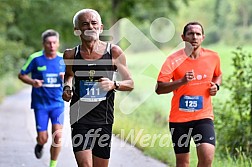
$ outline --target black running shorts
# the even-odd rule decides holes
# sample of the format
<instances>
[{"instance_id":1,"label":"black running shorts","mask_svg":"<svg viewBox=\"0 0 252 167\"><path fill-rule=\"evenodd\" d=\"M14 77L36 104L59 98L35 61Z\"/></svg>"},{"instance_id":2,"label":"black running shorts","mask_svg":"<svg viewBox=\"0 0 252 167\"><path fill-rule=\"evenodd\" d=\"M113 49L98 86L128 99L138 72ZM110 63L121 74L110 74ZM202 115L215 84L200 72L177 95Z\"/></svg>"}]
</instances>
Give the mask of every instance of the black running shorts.
<instances>
[{"instance_id":1,"label":"black running shorts","mask_svg":"<svg viewBox=\"0 0 252 167\"><path fill-rule=\"evenodd\" d=\"M182 123L174 123L170 122L169 125L170 131L172 136L172 140L174 148L175 153L177 154L190 152L190 143L192 137L197 147L199 145L202 143L207 143L211 144L215 146L215 134L213 121L210 119L200 119L202 120L198 120Z\"/></svg>"},{"instance_id":2,"label":"black running shorts","mask_svg":"<svg viewBox=\"0 0 252 167\"><path fill-rule=\"evenodd\" d=\"M99 157L99 158L108 159L110 158L111 138L112 134L112 124L100 125L93 125L83 124L81 125L77 125L79 126L72 125L72 139L73 151L76 152L84 150L91 149L93 155Z\"/></svg>"}]
</instances>

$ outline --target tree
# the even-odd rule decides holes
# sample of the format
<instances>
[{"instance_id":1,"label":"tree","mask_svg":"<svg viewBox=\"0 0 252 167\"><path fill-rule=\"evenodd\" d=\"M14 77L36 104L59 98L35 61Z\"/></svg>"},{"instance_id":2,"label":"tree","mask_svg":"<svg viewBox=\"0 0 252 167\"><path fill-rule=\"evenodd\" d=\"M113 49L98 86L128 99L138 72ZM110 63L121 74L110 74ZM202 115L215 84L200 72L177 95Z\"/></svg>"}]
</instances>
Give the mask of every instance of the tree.
<instances>
[{"instance_id":1,"label":"tree","mask_svg":"<svg viewBox=\"0 0 252 167\"><path fill-rule=\"evenodd\" d=\"M0 29L0 57L1 61L0 66L0 76L2 77L11 73L16 75L17 71L17 67L21 66L23 62L22 61L23 56L32 50L31 49L30 47L25 46L22 40L24 34L15 25L15 12L13 7L18 6L20 7L18 8L26 8L28 4L24 0L20 1L25 3L18 4L20 3L16 1L3 1L1 2L0 11L1 22Z\"/></svg>"},{"instance_id":2,"label":"tree","mask_svg":"<svg viewBox=\"0 0 252 167\"><path fill-rule=\"evenodd\" d=\"M147 0L149 1L141 0L123 0L125 1L117 0L111 0L112 2L111 6L114 13L112 16L112 25L113 25L119 20L122 18L132 18L136 20L141 23L142 23L147 20L148 21L153 21L154 19L168 15L169 11L171 13L177 13L178 11L177 1L169 0ZM115 37L115 41L118 41L118 38L120 38L120 31L119 33L120 28L118 28L117 31L112 32L114 37ZM188 5L189 1L187 0L183 0L181 1L187 5Z\"/></svg>"},{"instance_id":3,"label":"tree","mask_svg":"<svg viewBox=\"0 0 252 167\"><path fill-rule=\"evenodd\" d=\"M221 36L222 41L223 41L228 44L237 44L235 45L247 44L252 41L251 28L252 30L252 8L251 4L249 0L233 1L224 1L216 0L215 3L215 7L214 11L215 15L215 20L214 20L217 25L219 34L223 34Z\"/></svg>"}]
</instances>

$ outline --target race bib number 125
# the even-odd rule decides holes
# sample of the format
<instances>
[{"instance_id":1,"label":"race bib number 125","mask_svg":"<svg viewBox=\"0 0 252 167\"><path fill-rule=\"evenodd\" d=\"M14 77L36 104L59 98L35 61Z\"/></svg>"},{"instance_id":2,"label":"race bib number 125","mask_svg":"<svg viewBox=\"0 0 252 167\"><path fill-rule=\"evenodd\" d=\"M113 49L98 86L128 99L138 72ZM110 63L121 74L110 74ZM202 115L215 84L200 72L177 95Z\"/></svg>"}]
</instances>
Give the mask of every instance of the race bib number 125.
<instances>
[{"instance_id":1,"label":"race bib number 125","mask_svg":"<svg viewBox=\"0 0 252 167\"><path fill-rule=\"evenodd\" d=\"M190 112L194 112L199 110L203 108L203 97L201 96L188 96L184 95L180 97L179 105L179 109L182 111Z\"/></svg>"}]
</instances>

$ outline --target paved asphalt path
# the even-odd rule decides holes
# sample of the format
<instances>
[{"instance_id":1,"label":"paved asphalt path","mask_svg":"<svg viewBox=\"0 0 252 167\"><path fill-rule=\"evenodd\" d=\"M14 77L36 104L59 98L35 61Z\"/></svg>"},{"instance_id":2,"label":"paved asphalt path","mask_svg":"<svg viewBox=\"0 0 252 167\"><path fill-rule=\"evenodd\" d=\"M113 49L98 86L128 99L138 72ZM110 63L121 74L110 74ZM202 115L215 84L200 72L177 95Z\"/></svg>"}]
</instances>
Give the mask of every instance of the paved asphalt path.
<instances>
[{"instance_id":1,"label":"paved asphalt path","mask_svg":"<svg viewBox=\"0 0 252 167\"><path fill-rule=\"evenodd\" d=\"M44 148L44 153L43 157L39 160L35 158L34 151L34 147L36 143L36 135L34 117L33 111L30 108L30 90L31 89L27 88L12 96L7 97L0 105L0 167L48 167L50 157L49 156L49 150L51 141L50 139ZM112 150L110 162L108 167L140 167L138 166L147 167L165 167L168 166L158 161L144 155L143 155L141 151L130 145L125 143L117 138L113 136L112 143ZM69 120L68 113L68 107L66 107L65 118L65 125L63 131L63 146L58 161L58 167L77 167L71 147L70 130ZM51 129L50 122L49 124L49 129Z\"/></svg>"}]
</instances>

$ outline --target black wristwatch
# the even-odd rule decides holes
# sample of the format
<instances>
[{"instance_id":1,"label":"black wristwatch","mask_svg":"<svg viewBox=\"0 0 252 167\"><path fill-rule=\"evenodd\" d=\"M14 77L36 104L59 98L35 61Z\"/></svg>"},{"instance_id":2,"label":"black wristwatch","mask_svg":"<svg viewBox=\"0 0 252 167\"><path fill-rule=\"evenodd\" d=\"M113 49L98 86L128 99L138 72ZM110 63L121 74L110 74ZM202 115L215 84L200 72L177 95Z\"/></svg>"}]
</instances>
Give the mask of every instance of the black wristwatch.
<instances>
[{"instance_id":1,"label":"black wristwatch","mask_svg":"<svg viewBox=\"0 0 252 167\"><path fill-rule=\"evenodd\" d=\"M218 91L220 88L220 87L216 82L215 84L217 88Z\"/></svg>"},{"instance_id":2,"label":"black wristwatch","mask_svg":"<svg viewBox=\"0 0 252 167\"><path fill-rule=\"evenodd\" d=\"M114 85L116 90L120 87L120 83L118 81L114 81Z\"/></svg>"}]
</instances>

